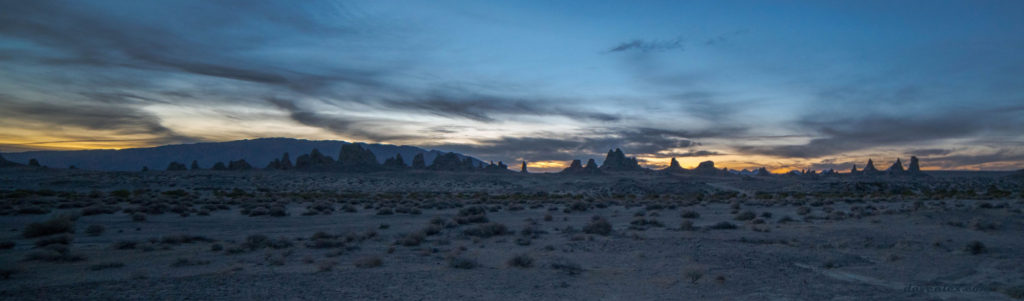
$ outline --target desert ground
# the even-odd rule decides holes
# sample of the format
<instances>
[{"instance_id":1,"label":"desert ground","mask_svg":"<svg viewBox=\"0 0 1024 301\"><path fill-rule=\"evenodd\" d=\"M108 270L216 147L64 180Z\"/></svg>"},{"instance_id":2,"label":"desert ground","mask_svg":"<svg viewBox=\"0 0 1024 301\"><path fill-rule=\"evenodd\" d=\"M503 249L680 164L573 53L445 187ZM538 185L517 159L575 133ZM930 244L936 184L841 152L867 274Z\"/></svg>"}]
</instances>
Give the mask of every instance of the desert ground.
<instances>
[{"instance_id":1,"label":"desert ground","mask_svg":"<svg viewBox=\"0 0 1024 301\"><path fill-rule=\"evenodd\" d=\"M1022 178L999 172L931 172L922 177L784 176L719 176L673 175L654 172L590 175L405 172L351 173L264 171L98 172L93 171L0 169L0 298L7 300L182 300L238 299L295 300L315 299L424 300L657 300L698 299L741 300L1011 300L1024 298L1024 210Z\"/></svg>"}]
</instances>

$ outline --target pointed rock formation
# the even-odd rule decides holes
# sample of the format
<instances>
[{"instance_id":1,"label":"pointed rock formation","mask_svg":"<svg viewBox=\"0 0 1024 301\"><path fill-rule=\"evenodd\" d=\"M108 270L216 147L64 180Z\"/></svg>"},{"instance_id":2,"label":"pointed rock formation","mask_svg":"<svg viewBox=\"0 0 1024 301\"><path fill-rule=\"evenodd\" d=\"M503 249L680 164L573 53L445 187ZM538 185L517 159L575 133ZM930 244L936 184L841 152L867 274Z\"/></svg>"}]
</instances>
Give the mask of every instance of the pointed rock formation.
<instances>
[{"instance_id":1,"label":"pointed rock formation","mask_svg":"<svg viewBox=\"0 0 1024 301\"><path fill-rule=\"evenodd\" d=\"M770 176L771 174L765 167L761 167L755 171L755 175L760 176Z\"/></svg>"},{"instance_id":2,"label":"pointed rock formation","mask_svg":"<svg viewBox=\"0 0 1024 301\"><path fill-rule=\"evenodd\" d=\"M234 161L230 161L228 165L228 170L248 170L252 169L252 166L243 159L239 159L241 160Z\"/></svg>"},{"instance_id":3,"label":"pointed rock formation","mask_svg":"<svg viewBox=\"0 0 1024 301\"><path fill-rule=\"evenodd\" d=\"M859 172L856 166L856 164L854 164L850 172L850 174L856 174L860 173L860 170Z\"/></svg>"},{"instance_id":4,"label":"pointed rock formation","mask_svg":"<svg viewBox=\"0 0 1024 301\"><path fill-rule=\"evenodd\" d=\"M449 151L448 153L443 154L436 157L431 165L426 168L430 170L443 171L471 171L477 168L469 157L464 160L460 159L458 155Z\"/></svg>"},{"instance_id":5,"label":"pointed rock formation","mask_svg":"<svg viewBox=\"0 0 1024 301\"><path fill-rule=\"evenodd\" d=\"M521 170L520 172L524 174L526 174L528 173L526 161L522 161Z\"/></svg>"},{"instance_id":6,"label":"pointed rock formation","mask_svg":"<svg viewBox=\"0 0 1024 301\"><path fill-rule=\"evenodd\" d=\"M615 151L609 150L604 161L600 167L601 170L618 171L636 171L644 169L639 166L637 159L634 157L626 157L624 153L621 149L616 148Z\"/></svg>"},{"instance_id":7,"label":"pointed rock formation","mask_svg":"<svg viewBox=\"0 0 1024 301\"><path fill-rule=\"evenodd\" d=\"M183 171L187 170L187 168L184 164L177 162L171 162L166 169L168 171Z\"/></svg>"},{"instance_id":8,"label":"pointed rock formation","mask_svg":"<svg viewBox=\"0 0 1024 301\"><path fill-rule=\"evenodd\" d=\"M419 153L414 156L414 157L412 161L411 168L416 169L425 169L426 167L424 155L423 153Z\"/></svg>"},{"instance_id":9,"label":"pointed rock formation","mask_svg":"<svg viewBox=\"0 0 1024 301\"><path fill-rule=\"evenodd\" d=\"M596 163L594 159L590 158L592 159L588 159L588 163L584 166L583 171L584 173L588 173L592 174L601 173L601 170Z\"/></svg>"},{"instance_id":10,"label":"pointed rock formation","mask_svg":"<svg viewBox=\"0 0 1024 301\"><path fill-rule=\"evenodd\" d=\"M501 161L500 161L496 164L492 161L491 160L490 164L482 168L484 171L491 172L508 172L508 166Z\"/></svg>"},{"instance_id":11,"label":"pointed rock formation","mask_svg":"<svg viewBox=\"0 0 1024 301\"><path fill-rule=\"evenodd\" d=\"M41 166L38 160L34 158L33 158L29 160L28 165L32 167L41 167Z\"/></svg>"},{"instance_id":12,"label":"pointed rock formation","mask_svg":"<svg viewBox=\"0 0 1024 301\"><path fill-rule=\"evenodd\" d=\"M679 163L675 157L674 156L671 160L670 165L666 168L661 170L664 172L677 173L679 173L686 172L687 170L681 167Z\"/></svg>"},{"instance_id":13,"label":"pointed rock formation","mask_svg":"<svg viewBox=\"0 0 1024 301\"><path fill-rule=\"evenodd\" d=\"M198 164L197 160L193 160L190 167L191 170L199 170L201 169L199 165Z\"/></svg>"},{"instance_id":14,"label":"pointed rock formation","mask_svg":"<svg viewBox=\"0 0 1024 301\"><path fill-rule=\"evenodd\" d=\"M294 167L291 161L290 156L288 152L285 152L280 160L280 169L285 170L290 170L294 168Z\"/></svg>"},{"instance_id":15,"label":"pointed rock formation","mask_svg":"<svg viewBox=\"0 0 1024 301\"><path fill-rule=\"evenodd\" d=\"M383 167L386 169L396 170L400 170L404 169L408 167L405 163L403 158L400 153L395 155L397 156L390 158L386 159L384 163L383 162Z\"/></svg>"},{"instance_id":16,"label":"pointed rock formation","mask_svg":"<svg viewBox=\"0 0 1024 301\"><path fill-rule=\"evenodd\" d=\"M908 171L912 173L919 173L921 172L918 159L916 156L912 156L910 160Z\"/></svg>"},{"instance_id":17,"label":"pointed rock formation","mask_svg":"<svg viewBox=\"0 0 1024 301\"><path fill-rule=\"evenodd\" d=\"M359 171L361 172L379 170L380 166L374 154L370 150L363 148L359 143L350 143L342 145L338 158L338 162L342 170L347 171Z\"/></svg>"},{"instance_id":18,"label":"pointed rock formation","mask_svg":"<svg viewBox=\"0 0 1024 301\"><path fill-rule=\"evenodd\" d=\"M211 170L220 171L228 170L227 166L222 162L216 162L211 169Z\"/></svg>"},{"instance_id":19,"label":"pointed rock formation","mask_svg":"<svg viewBox=\"0 0 1024 301\"><path fill-rule=\"evenodd\" d=\"M570 166L561 171L561 173L579 173L583 171L583 168L581 160L576 159L571 162Z\"/></svg>"},{"instance_id":20,"label":"pointed rock formation","mask_svg":"<svg viewBox=\"0 0 1024 301\"><path fill-rule=\"evenodd\" d=\"M304 154L296 158L295 167L296 169L311 170L325 170L330 169L336 163L331 157L323 155L318 149L314 148L310 154Z\"/></svg>"},{"instance_id":21,"label":"pointed rock formation","mask_svg":"<svg viewBox=\"0 0 1024 301\"><path fill-rule=\"evenodd\" d=\"M905 171L901 161L898 157L897 159L886 171L890 174L900 174L904 172Z\"/></svg>"},{"instance_id":22,"label":"pointed rock formation","mask_svg":"<svg viewBox=\"0 0 1024 301\"><path fill-rule=\"evenodd\" d=\"M867 174L874 174L879 172L875 167L871 158L869 160L866 165L862 171L862 173Z\"/></svg>"}]
</instances>

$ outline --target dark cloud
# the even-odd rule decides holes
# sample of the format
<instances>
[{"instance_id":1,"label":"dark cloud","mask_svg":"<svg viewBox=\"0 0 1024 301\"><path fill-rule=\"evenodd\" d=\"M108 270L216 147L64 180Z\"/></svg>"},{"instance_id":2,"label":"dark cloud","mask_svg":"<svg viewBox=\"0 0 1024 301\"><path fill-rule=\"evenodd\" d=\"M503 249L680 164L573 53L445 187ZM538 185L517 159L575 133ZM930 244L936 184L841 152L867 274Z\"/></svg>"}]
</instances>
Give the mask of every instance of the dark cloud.
<instances>
[{"instance_id":1,"label":"dark cloud","mask_svg":"<svg viewBox=\"0 0 1024 301\"><path fill-rule=\"evenodd\" d=\"M825 137L814 139L803 145L755 146L742 146L737 148L742 152L783 157L814 158L883 146L913 147L917 144L945 139L971 137L982 134L1001 133L1012 133L1024 127L1024 119L1019 108L1011 107L995 109L979 109L944 112L931 115L918 115L896 116L876 115L860 118L824 118L819 116L807 117L797 123L798 127L812 130Z\"/></svg>"},{"instance_id":2,"label":"dark cloud","mask_svg":"<svg viewBox=\"0 0 1024 301\"><path fill-rule=\"evenodd\" d=\"M1024 167L1024 152L1018 150L999 150L994 152L975 154L958 154L925 158L920 159L923 166L932 166L944 169L952 169L975 165L986 164L991 164L993 169L1016 170Z\"/></svg>"},{"instance_id":3,"label":"dark cloud","mask_svg":"<svg viewBox=\"0 0 1024 301\"><path fill-rule=\"evenodd\" d=\"M495 121L494 115L564 116L573 119L609 122L621 119L618 115L567 109L553 104L559 102L547 99L533 100L524 100L484 94L464 95L450 93L446 94L438 92L427 98L417 98L413 96L407 99L399 99L385 100L379 103L389 109L407 111L423 112L439 116L463 118L480 121L489 122Z\"/></svg>"},{"instance_id":4,"label":"dark cloud","mask_svg":"<svg viewBox=\"0 0 1024 301\"><path fill-rule=\"evenodd\" d=\"M681 37L671 40L650 40L636 39L626 42L621 43L609 49L608 52L621 52L630 51L651 52L655 52L675 50L685 50L684 43Z\"/></svg>"},{"instance_id":5,"label":"dark cloud","mask_svg":"<svg viewBox=\"0 0 1024 301\"><path fill-rule=\"evenodd\" d=\"M714 151L704 150L692 150L683 153L673 152L665 153L661 153L662 156L671 157L699 157L712 156L723 155L722 153Z\"/></svg>"},{"instance_id":6,"label":"dark cloud","mask_svg":"<svg viewBox=\"0 0 1024 301\"><path fill-rule=\"evenodd\" d=\"M301 124L325 129L335 133L359 139L367 139L373 141L397 140L414 138L416 137L387 131L386 127L374 124L374 122L334 115L327 115L304 109L297 105L294 101L280 98L269 98L268 102L280 109L287 111L291 119Z\"/></svg>"}]
</instances>

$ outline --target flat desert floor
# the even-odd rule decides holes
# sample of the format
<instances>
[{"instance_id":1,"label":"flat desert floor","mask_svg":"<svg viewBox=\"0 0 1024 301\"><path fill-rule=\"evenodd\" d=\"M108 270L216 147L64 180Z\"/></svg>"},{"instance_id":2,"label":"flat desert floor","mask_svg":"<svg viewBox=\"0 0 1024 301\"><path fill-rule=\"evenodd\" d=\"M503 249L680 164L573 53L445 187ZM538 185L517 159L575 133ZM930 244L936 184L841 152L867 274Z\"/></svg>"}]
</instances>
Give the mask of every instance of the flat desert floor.
<instances>
[{"instance_id":1,"label":"flat desert floor","mask_svg":"<svg viewBox=\"0 0 1024 301\"><path fill-rule=\"evenodd\" d=\"M888 178L701 177L655 174L575 176L405 173L345 174L273 172L157 172L135 173L13 170L0 172L0 245L0 298L7 300L163 300L167 299L306 300L334 299L405 300L658 300L673 299L764 300L1011 300L1024 298L1024 203L1020 200L1021 180L1002 174L934 174L922 179Z\"/></svg>"}]
</instances>

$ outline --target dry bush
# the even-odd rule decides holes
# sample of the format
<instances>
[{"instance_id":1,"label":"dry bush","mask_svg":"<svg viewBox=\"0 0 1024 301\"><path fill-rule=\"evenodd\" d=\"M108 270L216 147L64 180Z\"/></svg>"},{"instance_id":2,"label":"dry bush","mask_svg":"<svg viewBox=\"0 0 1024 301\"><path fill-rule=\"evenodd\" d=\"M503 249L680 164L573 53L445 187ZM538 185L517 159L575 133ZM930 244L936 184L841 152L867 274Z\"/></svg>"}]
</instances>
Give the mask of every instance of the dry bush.
<instances>
[{"instance_id":1,"label":"dry bush","mask_svg":"<svg viewBox=\"0 0 1024 301\"><path fill-rule=\"evenodd\" d=\"M59 216L43 222L34 222L27 225L22 234L24 238L32 238L63 233L73 233L74 229L74 217L65 215L66 216Z\"/></svg>"},{"instance_id":2,"label":"dry bush","mask_svg":"<svg viewBox=\"0 0 1024 301\"><path fill-rule=\"evenodd\" d=\"M612 225L605 219L603 217L595 216L590 223L583 227L583 232L590 234L595 234L605 236L609 235L612 231Z\"/></svg>"},{"instance_id":3,"label":"dry bush","mask_svg":"<svg viewBox=\"0 0 1024 301\"><path fill-rule=\"evenodd\" d=\"M374 268L382 266L383 262L381 258L377 256L369 256L363 257L358 259L354 261L354 265L358 268Z\"/></svg>"}]
</instances>

